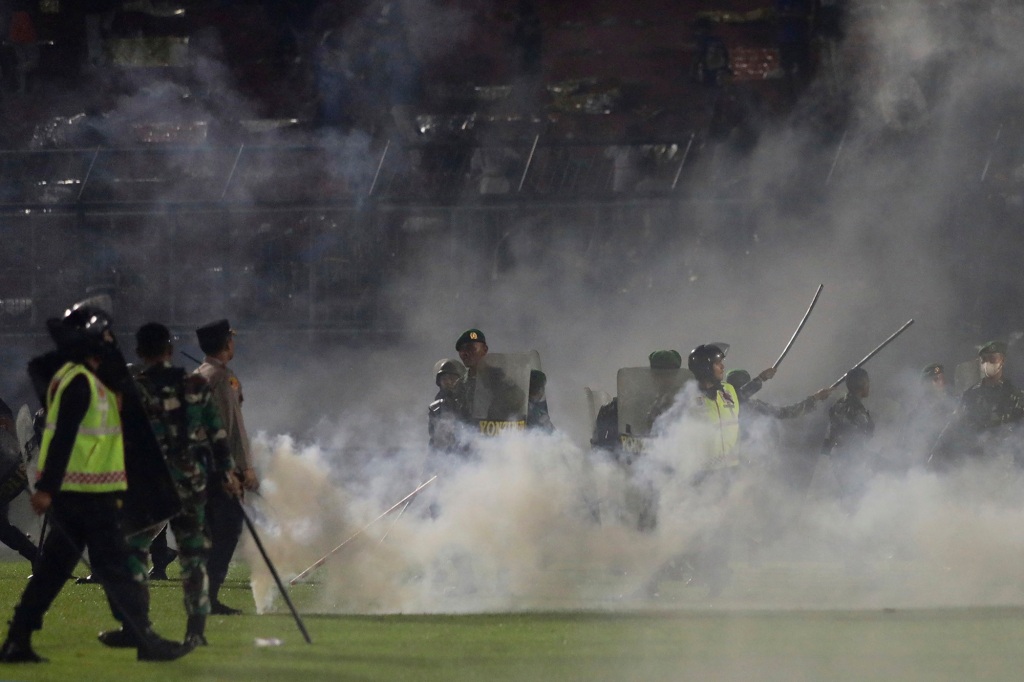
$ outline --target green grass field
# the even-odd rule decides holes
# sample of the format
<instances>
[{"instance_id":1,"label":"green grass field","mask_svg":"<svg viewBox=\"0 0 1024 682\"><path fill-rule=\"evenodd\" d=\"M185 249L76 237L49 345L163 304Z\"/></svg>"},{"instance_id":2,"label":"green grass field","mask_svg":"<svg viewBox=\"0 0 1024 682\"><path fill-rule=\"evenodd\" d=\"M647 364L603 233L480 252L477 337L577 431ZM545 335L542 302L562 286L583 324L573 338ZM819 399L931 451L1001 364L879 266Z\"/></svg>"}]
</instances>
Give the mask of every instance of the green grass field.
<instances>
[{"instance_id":1,"label":"green grass field","mask_svg":"<svg viewBox=\"0 0 1024 682\"><path fill-rule=\"evenodd\" d=\"M209 646L173 663L138 663L132 650L107 650L94 639L97 632L113 625L99 586L68 584L47 616L44 629L34 637L35 648L49 664L0 666L0 680L259 680L310 682L314 680L476 680L1018 680L1024 678L1024 609L877 610L856 612L703 610L690 608L618 613L583 612L467 615L339 616L304 614L314 644L305 644L287 610L266 616L212 617L208 627ZM181 638L184 624L178 584L160 581L152 587L152 615L156 628L165 636ZM6 620L26 581L26 562L0 562L0 592ZM245 567L235 565L223 595L226 602L251 608ZM298 604L311 603L316 585L304 585L294 592ZM283 639L281 646L256 646L256 638Z\"/></svg>"}]
</instances>

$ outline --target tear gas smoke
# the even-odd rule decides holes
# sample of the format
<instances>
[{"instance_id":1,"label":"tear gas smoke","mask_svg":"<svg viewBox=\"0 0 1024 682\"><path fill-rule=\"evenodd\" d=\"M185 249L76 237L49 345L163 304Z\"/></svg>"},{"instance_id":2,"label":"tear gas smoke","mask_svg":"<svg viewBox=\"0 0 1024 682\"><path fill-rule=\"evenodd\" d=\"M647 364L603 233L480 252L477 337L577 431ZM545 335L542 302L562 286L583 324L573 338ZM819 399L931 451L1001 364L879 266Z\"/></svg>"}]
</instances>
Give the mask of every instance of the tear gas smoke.
<instances>
[{"instance_id":1,"label":"tear gas smoke","mask_svg":"<svg viewBox=\"0 0 1024 682\"><path fill-rule=\"evenodd\" d=\"M845 608L1020 604L1024 598L1017 570L1024 553L1024 508L1012 451L952 472L936 473L922 466L945 417L920 413L917 366L972 357L971 344L1009 331L1022 320L991 294L1019 302L1020 283L988 273L1011 273L1017 242L968 242L968 229L996 236L1001 214L978 185L995 129L1011 119L1022 93L1016 74L1024 67L1021 7L993 2L851 3L849 33L786 129L766 132L742 161L730 158L727 144L707 153L681 212L624 205L605 209L604 220L635 226L632 239L610 243L593 223L527 206L486 251L473 231L427 235L419 260L386 287L412 341L385 350L337 352L284 374L246 365L252 394L292 396L314 416L326 406L345 406L308 430L316 445L272 435L312 420L275 406L246 405L251 421L265 430L258 443L267 483L265 512L276 530L266 538L283 571L298 572L430 475L422 414L431 392L429 369L465 327L484 328L493 350L540 349L549 378L548 396L559 435L509 435L481 442L477 459L444 466L437 483L398 518L386 518L326 564L319 575L322 611L399 612L707 606L704 590L675 583L674 594L651 599L650 579L692 546L729 545L736 576L716 604L740 608ZM732 343L728 367L767 368L784 344L818 281L825 284L821 302L777 377L759 397L780 404L804 397L841 374L908 316L916 327L869 364L878 434L872 445L873 469L847 470L815 455L823 430L821 411L794 427L761 420L753 423L744 476L726 491L691 485L701 457L692 447L700 427L681 418L669 420L632 475L589 448L584 386L609 390L617 367L641 366L653 348L687 349L718 338ZM821 131L800 118L832 98L843 101L852 117L840 145L821 145ZM650 533L636 530L637 502L656 489L657 525ZM328 367L338 382L314 381ZM267 583L250 555L257 586ZM273 597L261 589L257 598L265 608Z\"/></svg>"}]
</instances>

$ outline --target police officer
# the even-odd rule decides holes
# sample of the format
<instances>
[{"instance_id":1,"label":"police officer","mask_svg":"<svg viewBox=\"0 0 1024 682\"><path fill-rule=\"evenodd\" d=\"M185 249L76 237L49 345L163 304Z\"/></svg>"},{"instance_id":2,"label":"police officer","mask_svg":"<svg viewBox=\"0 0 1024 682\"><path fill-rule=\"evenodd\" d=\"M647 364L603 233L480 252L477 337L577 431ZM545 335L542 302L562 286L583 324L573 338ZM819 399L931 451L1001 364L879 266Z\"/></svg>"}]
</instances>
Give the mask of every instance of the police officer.
<instances>
[{"instance_id":1,"label":"police officer","mask_svg":"<svg viewBox=\"0 0 1024 682\"><path fill-rule=\"evenodd\" d=\"M727 470L740 465L736 449L739 437L740 400L735 388L730 384L724 382L725 375L724 362L728 348L723 344L704 344L693 349L688 357L688 367L697 380L700 396L695 415L704 419L714 427L712 436L705 445L705 471Z\"/></svg>"},{"instance_id":2,"label":"police officer","mask_svg":"<svg viewBox=\"0 0 1024 682\"><path fill-rule=\"evenodd\" d=\"M196 332L200 347L205 354L204 363L194 372L206 379L226 432L229 451L244 488L253 491L259 488L241 409L243 400L242 387L236 375L227 365L235 356L235 334L226 318L198 328ZM212 615L237 615L242 611L224 604L219 599L219 591L227 575L229 565L242 531L243 523L243 512L238 500L222 487L219 472L207 487L208 498L206 510L208 526L212 543L207 566L209 577L209 594Z\"/></svg>"},{"instance_id":3,"label":"police officer","mask_svg":"<svg viewBox=\"0 0 1024 682\"><path fill-rule=\"evenodd\" d=\"M728 350L726 344L701 344L689 353L687 365L697 381L696 401L687 406L688 417L707 425L706 437L693 445L702 452L704 460L692 483L705 503L715 504L724 499L730 488L740 463L738 455L740 400L733 386L724 382L725 374L724 359ZM711 597L717 596L732 577L728 564L733 522L723 509L721 518L716 522L708 522L696 532L688 549L660 568L644 587L650 596L656 595L660 581L678 571L681 566L689 566L694 573L693 580L705 584Z\"/></svg>"},{"instance_id":4,"label":"police officer","mask_svg":"<svg viewBox=\"0 0 1024 682\"><path fill-rule=\"evenodd\" d=\"M187 619L186 642L195 645L206 645L205 622L210 609L206 563L210 545L205 518L206 489L208 473L233 495L238 495L240 485L235 476L233 463L227 445L227 437L206 381L199 375L187 374L184 369L172 366L173 344L170 331L161 323L147 323L136 332L136 351L144 366L136 378L144 404L182 501L182 511L169 522L178 546ZM136 579L142 581L152 534L143 532L129 536L129 545L137 552ZM131 634L123 629L100 634L100 640L109 646L125 646Z\"/></svg>"},{"instance_id":5,"label":"police officer","mask_svg":"<svg viewBox=\"0 0 1024 682\"><path fill-rule=\"evenodd\" d=\"M1005 365L1007 346L1003 341L993 341L983 345L978 354L981 362L982 379L964 392L952 417L940 435L932 454L931 462L937 466L961 459L965 455L978 456L1010 435L1019 421L1024 418L1024 395L1005 375ZM1015 452L1018 463L1022 463L1020 455Z\"/></svg>"},{"instance_id":6,"label":"police officer","mask_svg":"<svg viewBox=\"0 0 1024 682\"><path fill-rule=\"evenodd\" d=\"M124 440L117 396L96 374L104 360L119 358L109 316L100 308L79 304L67 311L63 319L47 322L65 362L50 379L46 395L47 418L38 462L39 478L30 502L37 514L49 513L52 530L47 536L34 572L14 611L7 638L0 650L0 662L43 662L31 647L31 632L42 628L42 618L62 588L84 549L88 548L93 571L102 584L114 613L121 615L133 635L139 660L172 660L187 654L192 647L160 638L150 627L148 616L148 592L145 584L135 581L130 566L131 551L126 543L121 511L128 484L125 468Z\"/></svg>"}]
</instances>

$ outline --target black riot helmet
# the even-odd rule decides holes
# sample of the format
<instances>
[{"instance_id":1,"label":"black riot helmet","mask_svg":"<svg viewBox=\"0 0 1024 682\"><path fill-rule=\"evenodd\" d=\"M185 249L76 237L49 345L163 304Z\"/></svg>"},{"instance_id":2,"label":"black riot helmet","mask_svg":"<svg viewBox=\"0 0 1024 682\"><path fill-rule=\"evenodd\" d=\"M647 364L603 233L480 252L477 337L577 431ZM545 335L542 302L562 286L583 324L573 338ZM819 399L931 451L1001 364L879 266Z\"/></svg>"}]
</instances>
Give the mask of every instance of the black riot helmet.
<instances>
[{"instance_id":1,"label":"black riot helmet","mask_svg":"<svg viewBox=\"0 0 1024 682\"><path fill-rule=\"evenodd\" d=\"M47 329L59 349L75 359L81 359L90 355L102 355L106 350L117 346L113 336L112 325L113 321L109 314L103 309L85 302L80 302L66 310L62 318L47 320Z\"/></svg>"},{"instance_id":2,"label":"black riot helmet","mask_svg":"<svg viewBox=\"0 0 1024 682\"><path fill-rule=\"evenodd\" d=\"M713 365L719 360L724 359L727 352L728 346L722 347L723 344L702 344L691 351L688 357L688 368L699 381L714 381Z\"/></svg>"}]
</instances>

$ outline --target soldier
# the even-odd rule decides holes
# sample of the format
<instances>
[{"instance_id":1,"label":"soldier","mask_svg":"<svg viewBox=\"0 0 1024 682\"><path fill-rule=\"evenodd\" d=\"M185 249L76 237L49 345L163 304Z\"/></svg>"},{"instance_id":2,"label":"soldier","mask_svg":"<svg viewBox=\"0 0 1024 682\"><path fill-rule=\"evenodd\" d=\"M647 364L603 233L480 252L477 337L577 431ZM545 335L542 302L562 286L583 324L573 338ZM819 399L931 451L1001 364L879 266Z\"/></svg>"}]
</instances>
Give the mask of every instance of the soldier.
<instances>
[{"instance_id":1,"label":"soldier","mask_svg":"<svg viewBox=\"0 0 1024 682\"><path fill-rule=\"evenodd\" d=\"M0 399L0 541L16 551L32 563L36 559L37 549L28 536L9 521L9 504L18 496L27 489L27 475L26 462L21 454L12 413L7 404Z\"/></svg>"},{"instance_id":2,"label":"soldier","mask_svg":"<svg viewBox=\"0 0 1024 682\"><path fill-rule=\"evenodd\" d=\"M241 385L236 375L227 365L235 356L235 332L225 318L199 328L196 332L200 347L205 354L204 363L194 372L206 379L226 432L230 453L245 490L256 491L259 485L241 410L243 398ZM219 599L219 591L227 575L229 565L242 531L243 513L239 500L224 490L219 479L211 481L207 488L206 518L212 544L207 565L209 580L209 595L212 615L237 615L242 611L223 604Z\"/></svg>"},{"instance_id":3,"label":"soldier","mask_svg":"<svg viewBox=\"0 0 1024 682\"><path fill-rule=\"evenodd\" d=\"M850 369L845 378L845 384L847 388L847 394L835 402L829 409L829 422L821 453L828 455L839 454L861 448L874 434L874 424L870 413L862 402L870 393L870 383L867 371L862 368Z\"/></svg>"},{"instance_id":4,"label":"soldier","mask_svg":"<svg viewBox=\"0 0 1024 682\"><path fill-rule=\"evenodd\" d=\"M428 408L428 427L430 447L439 451L453 453L457 452L465 453L465 445L462 432L466 410L465 399L464 368L458 360L442 359L435 364L435 381L438 391Z\"/></svg>"},{"instance_id":5,"label":"soldier","mask_svg":"<svg viewBox=\"0 0 1024 682\"><path fill-rule=\"evenodd\" d=\"M845 376L847 394L835 402L829 409L829 422L821 450L822 454L830 457L832 469L839 489L840 502L851 513L867 484L873 466L872 455L866 448L874 433L874 421L862 401L870 395L870 383L867 371L862 368L853 368Z\"/></svg>"},{"instance_id":6,"label":"soldier","mask_svg":"<svg viewBox=\"0 0 1024 682\"><path fill-rule=\"evenodd\" d=\"M14 611L7 637L0 651L1 662L44 662L31 648L31 633L41 628L43 618L87 546L93 570L103 586L115 615L121 615L134 637L139 660L173 660L187 654L193 647L161 638L151 628L148 617L149 594L145 583L137 582L130 567L131 553L125 539L122 510L129 480L125 465L125 441L118 404L119 396L97 375L103 362L123 363L112 332L110 317L100 308L79 304L68 310L62 320L48 320L49 331L58 345L58 356L65 360L49 382L45 395L47 417L38 463L38 481L30 502L37 514L49 513L53 529L46 537L33 574Z\"/></svg>"},{"instance_id":7,"label":"soldier","mask_svg":"<svg viewBox=\"0 0 1024 682\"><path fill-rule=\"evenodd\" d=\"M948 422L956 404L949 393L944 366L938 363L931 363L923 369L920 376L920 383L912 386L912 404L906 414L899 437L899 450L908 453L909 464L921 464L926 460L943 426Z\"/></svg>"},{"instance_id":8,"label":"soldier","mask_svg":"<svg viewBox=\"0 0 1024 682\"><path fill-rule=\"evenodd\" d=\"M929 461L934 465L939 466L963 459L965 455L977 457L984 454L992 445L999 445L1014 432L1016 425L1024 416L1024 393L1017 389L1004 374L1007 345L999 340L985 344L978 352L983 376L982 380L965 391L952 417L941 433ZM1021 454L1014 452L1017 463L1022 463Z\"/></svg>"},{"instance_id":9,"label":"soldier","mask_svg":"<svg viewBox=\"0 0 1024 682\"><path fill-rule=\"evenodd\" d=\"M172 366L173 344L170 332L163 324L147 323L136 332L137 353L145 366L136 378L147 411L182 501L182 511L169 522L179 550L187 623L185 640L194 646L206 645L205 622L210 609L206 563L210 545L205 519L207 477L219 481L231 495L237 496L240 490L227 444L227 437L206 382L201 376L187 374L184 369ZM137 554L137 581L145 580L144 571L152 537L150 533L137 533L127 539ZM122 629L102 633L99 640L109 646L130 646L131 633Z\"/></svg>"},{"instance_id":10,"label":"soldier","mask_svg":"<svg viewBox=\"0 0 1024 682\"><path fill-rule=\"evenodd\" d=\"M511 381L500 368L488 366L485 359L488 352L488 348L484 334L478 329L468 329L456 341L456 350L467 369L466 386L465 416L468 421L473 417L468 411L473 409L478 391L486 391L490 398L484 417L488 420L504 421L517 412L526 399L521 388Z\"/></svg>"}]
</instances>

